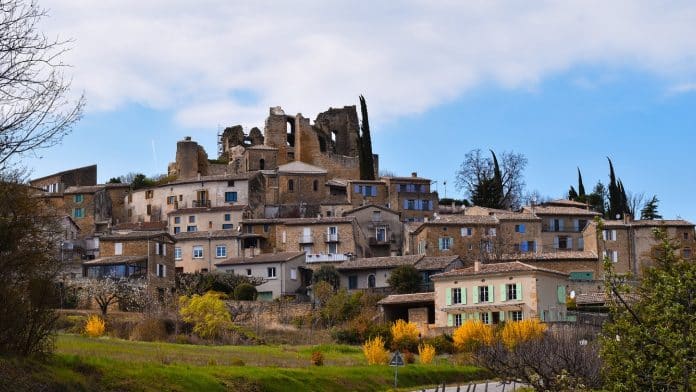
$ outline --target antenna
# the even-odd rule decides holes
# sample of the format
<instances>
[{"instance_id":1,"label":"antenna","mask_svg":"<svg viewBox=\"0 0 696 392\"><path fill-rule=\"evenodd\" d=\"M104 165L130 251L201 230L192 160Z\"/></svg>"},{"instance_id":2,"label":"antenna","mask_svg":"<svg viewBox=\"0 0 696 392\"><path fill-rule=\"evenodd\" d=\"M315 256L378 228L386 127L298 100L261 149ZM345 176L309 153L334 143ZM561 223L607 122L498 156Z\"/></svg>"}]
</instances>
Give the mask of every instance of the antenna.
<instances>
[{"instance_id":1,"label":"antenna","mask_svg":"<svg viewBox=\"0 0 696 392\"><path fill-rule=\"evenodd\" d=\"M447 181L445 180L443 180L444 194L444 198L447 198L447 187L446 189Z\"/></svg>"}]
</instances>

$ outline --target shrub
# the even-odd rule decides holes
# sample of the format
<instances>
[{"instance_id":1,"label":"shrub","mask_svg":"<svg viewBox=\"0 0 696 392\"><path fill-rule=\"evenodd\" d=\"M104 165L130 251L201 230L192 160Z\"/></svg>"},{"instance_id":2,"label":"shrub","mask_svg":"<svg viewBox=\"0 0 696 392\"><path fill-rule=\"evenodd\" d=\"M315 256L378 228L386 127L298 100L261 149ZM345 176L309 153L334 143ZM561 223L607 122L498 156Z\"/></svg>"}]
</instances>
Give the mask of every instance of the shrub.
<instances>
[{"instance_id":1,"label":"shrub","mask_svg":"<svg viewBox=\"0 0 696 392\"><path fill-rule=\"evenodd\" d=\"M401 294L414 293L418 291L422 282L422 278L420 273L413 265L404 265L393 269L387 281L389 285L396 293Z\"/></svg>"},{"instance_id":2,"label":"shrub","mask_svg":"<svg viewBox=\"0 0 696 392\"><path fill-rule=\"evenodd\" d=\"M513 349L518 343L540 338L546 329L545 325L540 323L537 319L528 319L526 320L516 321L510 322L506 322L501 332L501 339L504 345L509 349Z\"/></svg>"},{"instance_id":3,"label":"shrub","mask_svg":"<svg viewBox=\"0 0 696 392\"><path fill-rule=\"evenodd\" d=\"M386 364L389 359L389 355L388 351L384 347L384 342L382 338L378 336L373 339L366 341L362 346L364 354L366 358L369 365L380 364Z\"/></svg>"},{"instance_id":4,"label":"shrub","mask_svg":"<svg viewBox=\"0 0 696 392\"><path fill-rule=\"evenodd\" d=\"M324 356L320 351L316 351L312 353L311 358L311 363L316 366L322 366L324 363Z\"/></svg>"},{"instance_id":5,"label":"shrub","mask_svg":"<svg viewBox=\"0 0 696 392\"><path fill-rule=\"evenodd\" d=\"M183 320L193 324L193 332L204 339L212 339L219 338L232 327L231 316L224 303L220 298L220 294L209 292L202 296L194 294L191 298L184 296L180 297L180 313Z\"/></svg>"},{"instance_id":6,"label":"shrub","mask_svg":"<svg viewBox=\"0 0 696 392\"><path fill-rule=\"evenodd\" d=\"M147 341L166 341L168 336L166 325L164 320L153 318L147 318L136 324L130 335L130 340Z\"/></svg>"},{"instance_id":7,"label":"shrub","mask_svg":"<svg viewBox=\"0 0 696 392\"><path fill-rule=\"evenodd\" d=\"M423 344L418 346L419 358L421 364L431 364L436 355L436 349L431 345L427 344Z\"/></svg>"},{"instance_id":8,"label":"shrub","mask_svg":"<svg viewBox=\"0 0 696 392\"><path fill-rule=\"evenodd\" d=\"M392 347L396 349L405 349L412 350L417 347L420 333L416 324L412 322L406 322L403 320L399 319L392 325L391 329L392 341L393 339Z\"/></svg>"},{"instance_id":9,"label":"shrub","mask_svg":"<svg viewBox=\"0 0 696 392\"><path fill-rule=\"evenodd\" d=\"M88 319L85 326L85 332L88 336L93 337L99 337L103 335L106 329L105 326L105 322L102 318L97 315L91 315Z\"/></svg>"},{"instance_id":10,"label":"shrub","mask_svg":"<svg viewBox=\"0 0 696 392\"><path fill-rule=\"evenodd\" d=\"M430 345L434 347L437 353L444 354L453 354L455 350L452 337L446 334L442 334L431 338L424 339L424 343Z\"/></svg>"},{"instance_id":11,"label":"shrub","mask_svg":"<svg viewBox=\"0 0 696 392\"><path fill-rule=\"evenodd\" d=\"M411 364L415 363L415 357L413 353L409 350L404 350L403 354L403 358L406 364Z\"/></svg>"},{"instance_id":12,"label":"shrub","mask_svg":"<svg viewBox=\"0 0 696 392\"><path fill-rule=\"evenodd\" d=\"M258 293L255 287L248 283L242 283L237 286L234 290L234 298L237 300L247 301L251 301L256 300Z\"/></svg>"},{"instance_id":13,"label":"shrub","mask_svg":"<svg viewBox=\"0 0 696 392\"><path fill-rule=\"evenodd\" d=\"M235 358L230 361L230 366L245 366L245 362L241 359L237 358Z\"/></svg>"},{"instance_id":14,"label":"shrub","mask_svg":"<svg viewBox=\"0 0 696 392\"><path fill-rule=\"evenodd\" d=\"M488 325L479 320L468 320L454 331L453 338L455 349L466 352L472 352L482 346L486 346L492 344L494 340L494 336L492 328Z\"/></svg>"}]
</instances>

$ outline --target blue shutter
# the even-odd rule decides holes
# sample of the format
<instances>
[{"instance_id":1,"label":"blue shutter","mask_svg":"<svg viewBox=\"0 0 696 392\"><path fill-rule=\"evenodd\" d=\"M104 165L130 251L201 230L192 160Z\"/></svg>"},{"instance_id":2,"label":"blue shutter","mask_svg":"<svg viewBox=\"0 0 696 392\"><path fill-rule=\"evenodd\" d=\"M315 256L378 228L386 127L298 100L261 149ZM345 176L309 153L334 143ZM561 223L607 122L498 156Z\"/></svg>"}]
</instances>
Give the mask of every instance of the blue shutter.
<instances>
[{"instance_id":1,"label":"blue shutter","mask_svg":"<svg viewBox=\"0 0 696 392\"><path fill-rule=\"evenodd\" d=\"M420 199L416 199L415 202L415 209L417 210L421 210L422 208L422 204Z\"/></svg>"},{"instance_id":2,"label":"blue shutter","mask_svg":"<svg viewBox=\"0 0 696 392\"><path fill-rule=\"evenodd\" d=\"M403 203L403 209L408 209L408 200L404 200Z\"/></svg>"},{"instance_id":3,"label":"blue shutter","mask_svg":"<svg viewBox=\"0 0 696 392\"><path fill-rule=\"evenodd\" d=\"M446 290L446 305L448 306L452 305L452 290L453 289L449 288L447 289Z\"/></svg>"},{"instance_id":4,"label":"blue shutter","mask_svg":"<svg viewBox=\"0 0 696 392\"><path fill-rule=\"evenodd\" d=\"M526 241L522 241L520 244L520 251L523 252L528 252L528 245Z\"/></svg>"},{"instance_id":5,"label":"blue shutter","mask_svg":"<svg viewBox=\"0 0 696 392\"><path fill-rule=\"evenodd\" d=\"M354 193L359 193L359 185L355 184L357 185L354 185Z\"/></svg>"},{"instance_id":6,"label":"blue shutter","mask_svg":"<svg viewBox=\"0 0 696 392\"><path fill-rule=\"evenodd\" d=\"M443 238L439 238L438 240L439 246L439 250L443 250Z\"/></svg>"},{"instance_id":7,"label":"blue shutter","mask_svg":"<svg viewBox=\"0 0 696 392\"><path fill-rule=\"evenodd\" d=\"M525 224L520 224L520 233L525 233Z\"/></svg>"},{"instance_id":8,"label":"blue shutter","mask_svg":"<svg viewBox=\"0 0 696 392\"><path fill-rule=\"evenodd\" d=\"M448 314L448 318L447 325L449 326L453 326L454 324L454 319L453 314Z\"/></svg>"},{"instance_id":9,"label":"blue shutter","mask_svg":"<svg viewBox=\"0 0 696 392\"><path fill-rule=\"evenodd\" d=\"M371 189L372 193L371 196L377 196L376 186L373 186Z\"/></svg>"}]
</instances>

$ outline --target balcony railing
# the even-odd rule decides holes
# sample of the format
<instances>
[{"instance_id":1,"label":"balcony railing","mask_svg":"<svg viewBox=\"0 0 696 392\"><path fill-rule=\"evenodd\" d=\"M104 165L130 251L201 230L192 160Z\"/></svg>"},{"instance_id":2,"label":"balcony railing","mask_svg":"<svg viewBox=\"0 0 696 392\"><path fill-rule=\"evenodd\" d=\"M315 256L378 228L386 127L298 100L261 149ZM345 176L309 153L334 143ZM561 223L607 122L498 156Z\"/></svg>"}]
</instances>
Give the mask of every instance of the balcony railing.
<instances>
[{"instance_id":1,"label":"balcony railing","mask_svg":"<svg viewBox=\"0 0 696 392\"><path fill-rule=\"evenodd\" d=\"M201 207L203 207L210 208L211 204L211 201L209 200L193 200L192 203L192 207L196 208Z\"/></svg>"},{"instance_id":2,"label":"balcony railing","mask_svg":"<svg viewBox=\"0 0 696 392\"><path fill-rule=\"evenodd\" d=\"M345 261L350 258L344 254L324 254L322 253L318 254L306 253L306 263L331 262L338 262Z\"/></svg>"},{"instance_id":3,"label":"balcony railing","mask_svg":"<svg viewBox=\"0 0 696 392\"><path fill-rule=\"evenodd\" d=\"M301 244L310 244L314 242L313 237L312 235L300 235L298 241Z\"/></svg>"},{"instance_id":4,"label":"balcony railing","mask_svg":"<svg viewBox=\"0 0 696 392\"><path fill-rule=\"evenodd\" d=\"M339 241L338 237L338 233L332 233L334 234L328 233L326 233L325 236L325 242L337 242Z\"/></svg>"},{"instance_id":5,"label":"balcony railing","mask_svg":"<svg viewBox=\"0 0 696 392\"><path fill-rule=\"evenodd\" d=\"M545 232L549 232L570 233L577 233L581 232L585 228L583 227L573 227L575 226L567 227L557 227L552 225L544 224L546 225L542 225L542 231Z\"/></svg>"}]
</instances>

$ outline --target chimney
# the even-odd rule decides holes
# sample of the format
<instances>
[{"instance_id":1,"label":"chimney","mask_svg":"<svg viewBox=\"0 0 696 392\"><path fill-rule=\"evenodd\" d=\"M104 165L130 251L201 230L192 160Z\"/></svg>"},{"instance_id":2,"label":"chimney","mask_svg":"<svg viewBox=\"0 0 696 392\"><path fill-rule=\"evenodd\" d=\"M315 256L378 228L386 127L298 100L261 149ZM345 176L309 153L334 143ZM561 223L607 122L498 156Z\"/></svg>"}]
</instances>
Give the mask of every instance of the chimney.
<instances>
[{"instance_id":1,"label":"chimney","mask_svg":"<svg viewBox=\"0 0 696 392\"><path fill-rule=\"evenodd\" d=\"M480 270L480 261L476 260L474 263L474 272L479 272Z\"/></svg>"},{"instance_id":2,"label":"chimney","mask_svg":"<svg viewBox=\"0 0 696 392\"><path fill-rule=\"evenodd\" d=\"M183 140L187 141L191 141L193 139L189 136L187 136L183 138L185 139Z\"/></svg>"},{"instance_id":3,"label":"chimney","mask_svg":"<svg viewBox=\"0 0 696 392\"><path fill-rule=\"evenodd\" d=\"M418 177L417 172L413 172L412 171L411 176L415 178L416 177Z\"/></svg>"},{"instance_id":4,"label":"chimney","mask_svg":"<svg viewBox=\"0 0 696 392\"><path fill-rule=\"evenodd\" d=\"M624 213L624 223L627 224L632 221L633 221L633 218L631 214L629 213Z\"/></svg>"}]
</instances>

